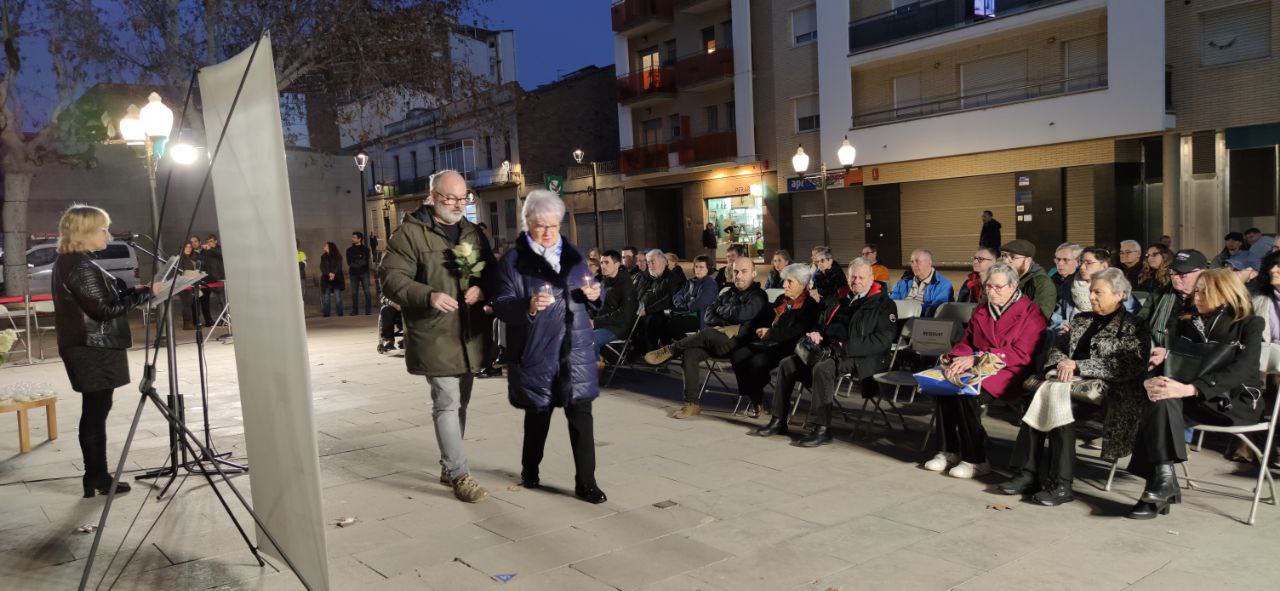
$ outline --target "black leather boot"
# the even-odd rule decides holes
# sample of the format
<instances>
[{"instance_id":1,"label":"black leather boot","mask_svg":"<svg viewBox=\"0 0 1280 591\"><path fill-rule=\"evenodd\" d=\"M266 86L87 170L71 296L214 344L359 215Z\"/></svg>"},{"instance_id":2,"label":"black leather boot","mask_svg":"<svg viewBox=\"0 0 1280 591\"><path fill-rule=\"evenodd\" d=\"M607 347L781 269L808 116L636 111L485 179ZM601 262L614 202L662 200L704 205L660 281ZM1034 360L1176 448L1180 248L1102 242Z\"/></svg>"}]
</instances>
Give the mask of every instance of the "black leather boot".
<instances>
[{"instance_id":1,"label":"black leather boot","mask_svg":"<svg viewBox=\"0 0 1280 591\"><path fill-rule=\"evenodd\" d=\"M830 443L833 439L827 426L815 425L811 430L808 435L795 443L796 446L809 448L821 446Z\"/></svg>"},{"instance_id":2,"label":"black leather boot","mask_svg":"<svg viewBox=\"0 0 1280 591\"><path fill-rule=\"evenodd\" d=\"M767 424L751 432L752 436L767 437L778 434L785 435L789 434L788 426L785 420L778 416L772 416Z\"/></svg>"},{"instance_id":3,"label":"black leather boot","mask_svg":"<svg viewBox=\"0 0 1280 591\"><path fill-rule=\"evenodd\" d=\"M1126 515L1127 518L1141 520L1153 519L1159 515L1167 515L1170 511L1170 505L1167 503L1152 503L1140 501L1133 507L1130 513Z\"/></svg>"},{"instance_id":4,"label":"black leather boot","mask_svg":"<svg viewBox=\"0 0 1280 591\"><path fill-rule=\"evenodd\" d=\"M1154 504L1163 503L1181 503L1181 494L1172 462L1156 465L1156 471L1148 480L1140 501Z\"/></svg>"},{"instance_id":5,"label":"black leather boot","mask_svg":"<svg viewBox=\"0 0 1280 591\"><path fill-rule=\"evenodd\" d=\"M1002 494L1011 495L1020 495L1036 491L1039 487L1035 473L1027 470L1021 470L1011 479L998 485L997 488Z\"/></svg>"},{"instance_id":6,"label":"black leather boot","mask_svg":"<svg viewBox=\"0 0 1280 591\"><path fill-rule=\"evenodd\" d=\"M579 485L575 487L575 496L589 503L596 504L600 504L607 501L607 495L595 485L584 487Z\"/></svg>"}]
</instances>

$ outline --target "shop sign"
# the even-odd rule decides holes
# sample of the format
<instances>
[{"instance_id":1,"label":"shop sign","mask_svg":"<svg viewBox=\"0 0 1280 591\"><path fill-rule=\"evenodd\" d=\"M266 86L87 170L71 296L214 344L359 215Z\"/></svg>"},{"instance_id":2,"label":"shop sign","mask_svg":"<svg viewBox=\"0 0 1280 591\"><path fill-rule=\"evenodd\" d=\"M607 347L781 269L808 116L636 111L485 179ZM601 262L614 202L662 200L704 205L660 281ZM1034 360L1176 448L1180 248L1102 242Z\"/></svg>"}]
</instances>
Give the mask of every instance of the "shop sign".
<instances>
[{"instance_id":1,"label":"shop sign","mask_svg":"<svg viewBox=\"0 0 1280 591\"><path fill-rule=\"evenodd\" d=\"M545 175L546 186L548 190L554 192L558 195L563 195L563 185L564 179L562 176L552 175Z\"/></svg>"},{"instance_id":2,"label":"shop sign","mask_svg":"<svg viewBox=\"0 0 1280 591\"><path fill-rule=\"evenodd\" d=\"M855 170L846 175L845 170L839 169L834 171L827 171L827 189L841 188L854 185L860 178L860 171ZM788 192L812 191L821 189L818 183L819 175L814 175L803 177L788 177L787 182Z\"/></svg>"}]
</instances>

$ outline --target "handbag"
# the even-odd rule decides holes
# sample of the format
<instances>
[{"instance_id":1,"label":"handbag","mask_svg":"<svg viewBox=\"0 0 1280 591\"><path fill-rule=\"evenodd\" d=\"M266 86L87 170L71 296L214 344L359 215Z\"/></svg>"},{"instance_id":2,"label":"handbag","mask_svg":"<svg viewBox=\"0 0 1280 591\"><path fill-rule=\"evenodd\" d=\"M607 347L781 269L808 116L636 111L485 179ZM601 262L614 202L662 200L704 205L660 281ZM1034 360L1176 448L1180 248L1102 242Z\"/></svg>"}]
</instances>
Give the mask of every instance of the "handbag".
<instances>
[{"instance_id":1,"label":"handbag","mask_svg":"<svg viewBox=\"0 0 1280 591\"><path fill-rule=\"evenodd\" d=\"M819 362L832 357L833 355L831 348L818 344L813 343L806 335L798 341L795 347L794 354L807 366L811 368Z\"/></svg>"},{"instance_id":2,"label":"handbag","mask_svg":"<svg viewBox=\"0 0 1280 591\"><path fill-rule=\"evenodd\" d=\"M1180 337L1170 343L1164 364L1164 375L1184 384L1190 383L1209 373L1219 370L1234 360L1235 353L1243 347L1238 341L1228 343L1212 342L1196 343L1185 337Z\"/></svg>"}]
</instances>

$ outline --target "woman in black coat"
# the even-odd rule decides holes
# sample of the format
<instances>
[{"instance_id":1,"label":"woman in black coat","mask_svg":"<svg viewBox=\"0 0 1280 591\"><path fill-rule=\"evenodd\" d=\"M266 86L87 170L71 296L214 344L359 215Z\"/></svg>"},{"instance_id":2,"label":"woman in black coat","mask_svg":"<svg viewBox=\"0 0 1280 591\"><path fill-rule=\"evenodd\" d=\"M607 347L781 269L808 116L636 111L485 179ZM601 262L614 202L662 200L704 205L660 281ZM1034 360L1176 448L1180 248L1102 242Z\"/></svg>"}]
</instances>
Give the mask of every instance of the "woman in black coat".
<instances>
[{"instance_id":1,"label":"woman in black coat","mask_svg":"<svg viewBox=\"0 0 1280 591\"><path fill-rule=\"evenodd\" d=\"M600 395L590 312L598 309L602 301L601 287L590 274L585 256L558 233L566 209L558 196L548 191L535 189L526 198L523 214L527 231L517 238L514 246L499 262L494 308L499 318L507 324L506 362L508 369L508 402L525 411L521 478L524 488L540 487L539 469L554 407L564 408L575 462L575 496L596 505L608 500L595 481L595 457L592 401Z\"/></svg>"},{"instance_id":2,"label":"woman in black coat","mask_svg":"<svg viewBox=\"0 0 1280 591\"><path fill-rule=\"evenodd\" d=\"M784 293L774 301L771 312L762 314L752 326L751 334L737 336L743 343L729 355L741 395L750 399L749 416L758 417L763 410L764 387L770 382L772 370L778 366L782 359L793 354L797 342L805 334L817 326L821 305L812 299L806 289L809 282L812 266L792 263L781 271Z\"/></svg>"},{"instance_id":3,"label":"woman in black coat","mask_svg":"<svg viewBox=\"0 0 1280 591\"><path fill-rule=\"evenodd\" d=\"M1194 313L1181 317L1169 335L1170 350L1159 346L1151 351L1151 365L1155 366L1157 376L1145 380L1144 386L1152 403L1143 414L1129 465L1129 472L1147 478L1145 490L1128 517L1138 519L1150 519L1168 513L1170 504L1182 501L1173 464L1187 461L1184 427L1189 423L1225 426L1256 425L1262 414L1260 360L1264 319L1254 315L1248 293L1231 269L1211 269L1201 273L1194 291Z\"/></svg>"},{"instance_id":4,"label":"woman in black coat","mask_svg":"<svg viewBox=\"0 0 1280 591\"><path fill-rule=\"evenodd\" d=\"M336 299L337 316L344 316L342 293L345 287L345 280L343 272L343 258L334 242L326 242L323 247L323 253L321 259L321 269L320 284L322 291L322 315L327 318L330 314L330 298Z\"/></svg>"},{"instance_id":5,"label":"woman in black coat","mask_svg":"<svg viewBox=\"0 0 1280 591\"><path fill-rule=\"evenodd\" d=\"M128 289L123 281L111 275L94 262L94 253L105 249L110 238L108 214L97 207L78 205L71 207L59 221L58 255L52 273L52 292L58 348L73 390L82 393L82 412L79 424L79 440L85 468L82 484L85 498L108 493L112 480L107 464L105 421L111 408L114 389L131 383L126 351L132 344L127 314L143 301L150 289L146 286ZM121 481L116 488L117 493L127 492L131 487Z\"/></svg>"}]
</instances>

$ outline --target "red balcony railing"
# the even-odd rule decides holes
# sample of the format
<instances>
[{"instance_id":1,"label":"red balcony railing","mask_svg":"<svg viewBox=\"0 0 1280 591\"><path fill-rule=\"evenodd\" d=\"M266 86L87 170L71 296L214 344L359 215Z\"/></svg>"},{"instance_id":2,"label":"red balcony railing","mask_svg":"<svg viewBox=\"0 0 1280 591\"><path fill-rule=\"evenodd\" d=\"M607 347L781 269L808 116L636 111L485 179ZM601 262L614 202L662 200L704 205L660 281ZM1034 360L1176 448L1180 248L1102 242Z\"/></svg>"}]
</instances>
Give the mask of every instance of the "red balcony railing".
<instances>
[{"instance_id":1,"label":"red balcony railing","mask_svg":"<svg viewBox=\"0 0 1280 591\"><path fill-rule=\"evenodd\" d=\"M646 95L660 93L671 93L675 91L677 78L675 69L669 68L649 68L619 76L617 80L618 100L624 102Z\"/></svg>"},{"instance_id":2,"label":"red balcony railing","mask_svg":"<svg viewBox=\"0 0 1280 591\"><path fill-rule=\"evenodd\" d=\"M734 63L733 48L725 47L709 52L702 52L682 58L676 63L676 76L679 87L689 87L704 81L728 77L732 77L734 70Z\"/></svg>"},{"instance_id":3,"label":"red balcony railing","mask_svg":"<svg viewBox=\"0 0 1280 591\"><path fill-rule=\"evenodd\" d=\"M679 153L679 162L683 165L726 160L737 156L736 131L725 131L723 132L713 132L678 141L671 146L671 151Z\"/></svg>"},{"instance_id":4,"label":"red balcony railing","mask_svg":"<svg viewBox=\"0 0 1280 591\"><path fill-rule=\"evenodd\" d=\"M612 30L620 33L637 26L653 20L670 22L673 17L673 0L618 0L611 6Z\"/></svg>"},{"instance_id":5,"label":"red balcony railing","mask_svg":"<svg viewBox=\"0 0 1280 591\"><path fill-rule=\"evenodd\" d=\"M664 169L669 166L669 158L670 146L665 143L622 148L620 155L620 166L623 174L629 174L642 171Z\"/></svg>"}]
</instances>

